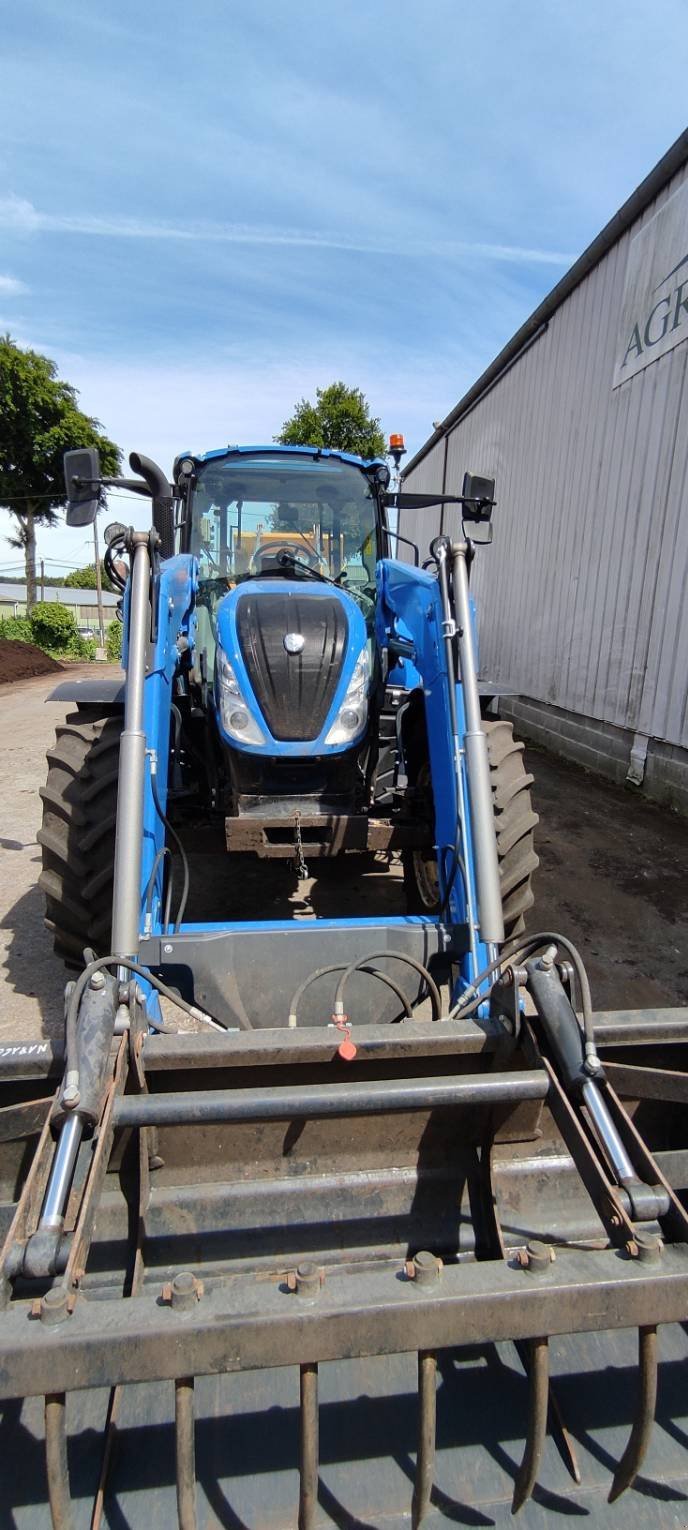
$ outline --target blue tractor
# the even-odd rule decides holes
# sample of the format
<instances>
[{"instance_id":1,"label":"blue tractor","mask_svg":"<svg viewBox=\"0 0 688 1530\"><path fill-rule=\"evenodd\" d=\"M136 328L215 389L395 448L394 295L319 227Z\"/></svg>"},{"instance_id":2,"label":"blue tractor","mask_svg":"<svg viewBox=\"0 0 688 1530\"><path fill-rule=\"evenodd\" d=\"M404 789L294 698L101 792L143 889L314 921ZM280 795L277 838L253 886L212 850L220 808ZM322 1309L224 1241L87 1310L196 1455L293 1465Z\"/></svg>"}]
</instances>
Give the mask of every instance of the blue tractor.
<instances>
[{"instance_id":1,"label":"blue tractor","mask_svg":"<svg viewBox=\"0 0 688 1530\"><path fill-rule=\"evenodd\" d=\"M125 680L65 680L54 696L73 706L50 752L40 841L49 928L69 965L63 1045L0 1047L0 1396L8 1470L0 1487L0 1520L19 1526L228 1524L307 1530L326 1526L509 1522L509 1507L534 1527L586 1511L612 1527L599 1493L613 1457L612 1500L634 1483L649 1446L657 1387L657 1323L682 1323L688 1310L688 1136L685 1124L687 1012L594 1013L584 962L564 934L524 931L535 853L529 776L507 723L483 716L468 573L477 543L489 536L494 484L467 474L460 497L391 491L388 464L316 448L234 447L177 458L171 480L148 458L131 455L132 479L116 481L151 502L148 527L109 527L107 567L123 598ZM305 885L307 861L333 860L337 874L369 855L403 858L406 907L374 904L308 918L269 916L277 870ZM388 518L402 505L458 507L464 531L397 560ZM686 1438L675 1425L658 1494L647 1477L629 1524L674 1523ZM66 455L70 523L92 522L104 484L95 452ZM630 1433L625 1419L627 1336L638 1330L638 1400ZM219 855L227 873L210 913L201 843ZM262 873L262 903L247 907L248 866ZM514 1432L526 1435L521 1464L512 1461ZM529 1502L538 1479L549 1487L545 1505ZM687 1343L675 1327L670 1372Z\"/></svg>"},{"instance_id":2,"label":"blue tractor","mask_svg":"<svg viewBox=\"0 0 688 1530\"><path fill-rule=\"evenodd\" d=\"M437 916L440 910L472 931L458 983L472 981L493 942L507 935L522 931L535 865L530 781L508 724L483 721L477 694L469 607L460 639L449 610L455 573L446 540L438 539L426 569L392 559L389 511L398 507L386 462L316 448L236 447L176 459L172 485L155 465L136 456L140 486L152 495L158 533L150 552L155 594L155 653L146 678L144 719L152 767L142 837L142 915L148 935L163 929L168 877L161 807L182 832L201 815L229 851L294 863L301 875L317 859L354 853L402 858L408 914ZM108 948L114 872L115 763L124 716L124 687L86 684L55 693L77 701L78 713L57 741L45 794L42 885L57 949L80 962L85 938L99 952ZM467 476L460 507L475 536L489 524L493 484ZM85 495L99 479L98 463L82 454L67 464L73 494L75 473ZM110 576L125 589L116 561L132 542L126 527L108 527ZM460 641L469 678L448 705L443 664L456 666ZM87 805L80 799L69 774L76 761L93 786ZM473 709L467 757L457 743L467 705ZM131 648L129 583L125 597L125 666ZM481 871L475 869L471 837L483 833ZM469 824L468 791L473 790L475 825ZM472 539L460 566L467 573ZM430 507L438 497L419 497Z\"/></svg>"}]
</instances>

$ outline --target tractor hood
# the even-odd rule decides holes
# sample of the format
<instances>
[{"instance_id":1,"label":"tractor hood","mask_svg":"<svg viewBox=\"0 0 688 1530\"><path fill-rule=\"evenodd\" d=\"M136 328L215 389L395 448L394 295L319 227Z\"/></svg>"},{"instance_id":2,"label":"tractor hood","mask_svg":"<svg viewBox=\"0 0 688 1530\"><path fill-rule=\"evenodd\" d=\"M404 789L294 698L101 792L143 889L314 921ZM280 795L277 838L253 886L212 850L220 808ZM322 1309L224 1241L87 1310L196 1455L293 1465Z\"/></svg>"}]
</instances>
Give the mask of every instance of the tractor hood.
<instances>
[{"instance_id":1,"label":"tractor hood","mask_svg":"<svg viewBox=\"0 0 688 1530\"><path fill-rule=\"evenodd\" d=\"M361 741L367 727L370 668L365 620L356 602L344 591L326 582L277 577L247 580L225 596L218 607L215 699L221 733L233 747L270 755L310 756L341 752Z\"/></svg>"}]
</instances>

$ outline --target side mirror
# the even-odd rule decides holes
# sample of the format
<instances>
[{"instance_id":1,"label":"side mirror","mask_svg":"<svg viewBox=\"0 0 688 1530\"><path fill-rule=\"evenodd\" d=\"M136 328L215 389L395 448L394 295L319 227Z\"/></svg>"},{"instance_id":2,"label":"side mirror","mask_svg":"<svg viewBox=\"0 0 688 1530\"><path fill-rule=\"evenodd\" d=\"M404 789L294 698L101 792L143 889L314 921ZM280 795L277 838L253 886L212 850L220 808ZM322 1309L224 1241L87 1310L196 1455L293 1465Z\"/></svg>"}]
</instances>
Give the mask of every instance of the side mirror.
<instances>
[{"instance_id":1,"label":"side mirror","mask_svg":"<svg viewBox=\"0 0 688 1530\"><path fill-rule=\"evenodd\" d=\"M68 451L64 454L64 471L67 500L66 522L68 526L80 527L92 524L95 520L100 504L101 479L99 455L97 448L82 448Z\"/></svg>"},{"instance_id":2,"label":"side mirror","mask_svg":"<svg viewBox=\"0 0 688 1530\"><path fill-rule=\"evenodd\" d=\"M461 498L464 502L463 507L463 519L473 522L490 522L494 501L495 480L466 472L464 476Z\"/></svg>"},{"instance_id":3,"label":"side mirror","mask_svg":"<svg viewBox=\"0 0 688 1530\"><path fill-rule=\"evenodd\" d=\"M476 545L489 545L493 539L493 526L491 520L476 520L464 518L463 527L465 537Z\"/></svg>"}]
</instances>

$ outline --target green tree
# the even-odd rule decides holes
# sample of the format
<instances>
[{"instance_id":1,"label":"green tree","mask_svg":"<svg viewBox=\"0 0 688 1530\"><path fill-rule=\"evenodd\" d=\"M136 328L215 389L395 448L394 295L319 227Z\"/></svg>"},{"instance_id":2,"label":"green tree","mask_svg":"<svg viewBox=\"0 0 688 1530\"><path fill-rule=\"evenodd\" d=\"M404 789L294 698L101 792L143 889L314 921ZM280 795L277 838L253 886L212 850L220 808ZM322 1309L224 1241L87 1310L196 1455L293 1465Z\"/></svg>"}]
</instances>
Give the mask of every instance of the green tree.
<instances>
[{"instance_id":1,"label":"green tree","mask_svg":"<svg viewBox=\"0 0 688 1530\"><path fill-rule=\"evenodd\" d=\"M121 622L115 619L109 623L106 634L106 649L107 659L111 662L116 662L121 661L122 653L123 626Z\"/></svg>"},{"instance_id":2,"label":"green tree","mask_svg":"<svg viewBox=\"0 0 688 1530\"><path fill-rule=\"evenodd\" d=\"M360 389L348 387L339 380L324 388L317 388L315 405L304 398L296 405L293 415L284 424L280 433L274 439L282 445L309 445L345 451L367 458L383 456L385 451L385 440L379 419L372 417L368 403Z\"/></svg>"},{"instance_id":3,"label":"green tree","mask_svg":"<svg viewBox=\"0 0 688 1530\"><path fill-rule=\"evenodd\" d=\"M121 458L119 448L103 434L99 422L80 411L76 389L58 377L56 365L48 358L32 350L22 350L7 334L0 339L0 504L11 512L17 523L16 535L8 539L13 546L23 548L26 568L27 610L31 611L36 599L36 523L55 525L58 510L66 503L62 456L69 448L97 446L104 474L111 477L118 472Z\"/></svg>"},{"instance_id":4,"label":"green tree","mask_svg":"<svg viewBox=\"0 0 688 1530\"><path fill-rule=\"evenodd\" d=\"M92 590L97 589L95 562L82 568L73 570L61 581L64 587ZM112 593L114 588L108 577L103 563L101 561L101 581L102 589Z\"/></svg>"}]
</instances>

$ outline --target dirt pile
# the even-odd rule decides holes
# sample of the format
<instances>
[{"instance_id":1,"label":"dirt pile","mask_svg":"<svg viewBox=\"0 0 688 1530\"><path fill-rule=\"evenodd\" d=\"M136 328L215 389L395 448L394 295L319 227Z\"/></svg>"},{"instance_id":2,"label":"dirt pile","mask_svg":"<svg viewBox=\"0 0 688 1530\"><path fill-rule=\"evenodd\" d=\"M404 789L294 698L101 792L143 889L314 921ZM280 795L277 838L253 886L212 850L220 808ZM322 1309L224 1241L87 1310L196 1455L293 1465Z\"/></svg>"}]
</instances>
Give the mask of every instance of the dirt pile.
<instances>
[{"instance_id":1,"label":"dirt pile","mask_svg":"<svg viewBox=\"0 0 688 1530\"><path fill-rule=\"evenodd\" d=\"M0 639L0 685L62 670L63 666L57 661L32 644L16 640Z\"/></svg>"}]
</instances>

